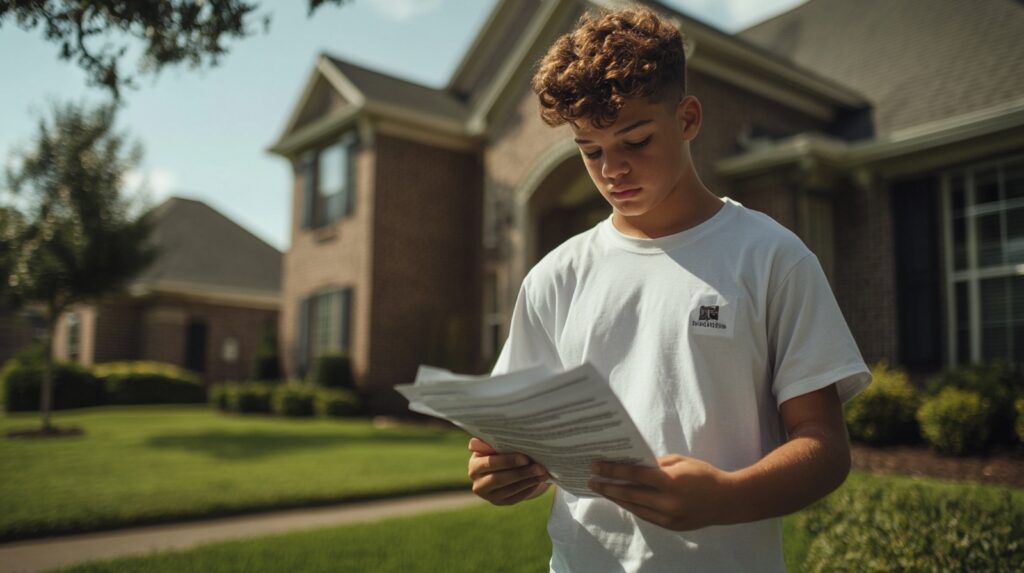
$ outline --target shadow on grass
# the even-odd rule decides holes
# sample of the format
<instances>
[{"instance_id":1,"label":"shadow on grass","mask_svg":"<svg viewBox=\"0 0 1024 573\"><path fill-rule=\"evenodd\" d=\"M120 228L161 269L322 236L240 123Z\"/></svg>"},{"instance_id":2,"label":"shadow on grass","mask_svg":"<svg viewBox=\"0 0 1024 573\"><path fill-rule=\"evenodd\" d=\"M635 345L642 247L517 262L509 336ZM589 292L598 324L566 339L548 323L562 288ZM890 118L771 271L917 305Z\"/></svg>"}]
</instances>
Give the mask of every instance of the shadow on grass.
<instances>
[{"instance_id":1,"label":"shadow on grass","mask_svg":"<svg viewBox=\"0 0 1024 573\"><path fill-rule=\"evenodd\" d=\"M451 439L451 435L433 434L410 434L388 433L363 436L346 436L265 432L256 431L242 434L222 431L211 431L197 434L164 434L151 437L146 440L146 445L154 448L177 449L201 453L221 459L252 459L269 457L298 450L355 445L362 447L384 446L405 443L438 443Z\"/></svg>"}]
</instances>

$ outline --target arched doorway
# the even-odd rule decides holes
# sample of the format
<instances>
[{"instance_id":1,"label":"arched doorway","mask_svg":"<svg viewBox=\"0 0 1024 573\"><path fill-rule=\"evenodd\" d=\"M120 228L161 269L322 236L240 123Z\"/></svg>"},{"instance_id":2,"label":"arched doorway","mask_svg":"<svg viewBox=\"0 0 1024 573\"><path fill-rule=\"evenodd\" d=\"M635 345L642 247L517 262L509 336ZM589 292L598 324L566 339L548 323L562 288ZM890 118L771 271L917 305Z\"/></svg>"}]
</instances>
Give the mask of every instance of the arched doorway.
<instances>
[{"instance_id":1,"label":"arched doorway","mask_svg":"<svg viewBox=\"0 0 1024 573\"><path fill-rule=\"evenodd\" d=\"M530 198L527 212L531 222L532 236L530 253L527 262L530 267L567 239L591 228L611 213L611 207L595 187L581 164L576 154L566 159L548 174L535 189Z\"/></svg>"}]
</instances>

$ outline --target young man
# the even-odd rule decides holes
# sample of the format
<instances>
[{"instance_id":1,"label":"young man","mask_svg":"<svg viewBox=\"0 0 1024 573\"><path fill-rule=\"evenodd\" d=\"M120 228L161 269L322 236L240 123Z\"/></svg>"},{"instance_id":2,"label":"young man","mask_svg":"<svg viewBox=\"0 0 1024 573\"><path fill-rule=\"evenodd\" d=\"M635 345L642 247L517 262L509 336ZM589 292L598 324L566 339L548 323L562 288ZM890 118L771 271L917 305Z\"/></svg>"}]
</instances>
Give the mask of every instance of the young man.
<instances>
[{"instance_id":1,"label":"young man","mask_svg":"<svg viewBox=\"0 0 1024 573\"><path fill-rule=\"evenodd\" d=\"M553 547L553 571L784 571L779 517L804 507L840 486L849 471L850 457L841 404L867 386L871 379L816 258L795 235L764 215L717 196L704 186L693 166L689 147L702 125L701 104L686 92L683 44L677 29L644 8L583 17L575 31L557 40L542 61L533 81L545 120L549 125L570 124L590 178L612 207L612 216L549 253L525 277L514 309L509 336L493 371L499 373L542 363L565 369L589 361L604 374L660 460L658 468L602 463L594 465L593 475L625 481L621 486L591 479L591 487L601 497L581 498L556 490L548 528ZM540 496L547 488L545 469L518 454L499 455L480 439L471 439L469 469L475 494L501 506Z\"/></svg>"}]
</instances>

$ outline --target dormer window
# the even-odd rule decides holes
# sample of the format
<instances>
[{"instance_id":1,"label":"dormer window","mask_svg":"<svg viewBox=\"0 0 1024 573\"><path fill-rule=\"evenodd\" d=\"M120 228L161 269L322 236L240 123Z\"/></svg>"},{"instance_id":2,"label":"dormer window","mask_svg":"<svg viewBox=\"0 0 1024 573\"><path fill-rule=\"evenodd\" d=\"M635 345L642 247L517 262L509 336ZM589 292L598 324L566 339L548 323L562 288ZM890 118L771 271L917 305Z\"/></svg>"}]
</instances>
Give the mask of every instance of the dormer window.
<instances>
[{"instance_id":1,"label":"dormer window","mask_svg":"<svg viewBox=\"0 0 1024 573\"><path fill-rule=\"evenodd\" d=\"M357 140L354 132L349 132L330 145L305 155L303 159L304 195L302 227L307 229L326 226L344 217L351 215L353 211L354 185L354 162L357 146Z\"/></svg>"}]
</instances>

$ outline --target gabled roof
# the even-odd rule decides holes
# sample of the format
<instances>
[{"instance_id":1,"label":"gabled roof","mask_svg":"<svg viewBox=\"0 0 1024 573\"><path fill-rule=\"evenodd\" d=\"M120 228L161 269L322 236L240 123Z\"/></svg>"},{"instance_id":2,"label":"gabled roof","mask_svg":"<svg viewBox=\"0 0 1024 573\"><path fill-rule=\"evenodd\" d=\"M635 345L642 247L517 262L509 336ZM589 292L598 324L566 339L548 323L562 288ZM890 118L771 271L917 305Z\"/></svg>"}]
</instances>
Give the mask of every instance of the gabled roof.
<instances>
[{"instance_id":1,"label":"gabled roof","mask_svg":"<svg viewBox=\"0 0 1024 573\"><path fill-rule=\"evenodd\" d=\"M812 0L794 9L739 33L740 37L757 44L782 57L859 91L872 102L877 136L953 116L1006 104L1024 95L1024 44L1021 40L1024 27L1024 5L1015 0L902 0L896 3L888 0Z\"/></svg>"},{"instance_id":2,"label":"gabled roof","mask_svg":"<svg viewBox=\"0 0 1024 573\"><path fill-rule=\"evenodd\" d=\"M456 121L463 121L467 115L465 104L450 93L377 72L329 55L323 54L360 92L367 100L393 106L411 111L424 112Z\"/></svg>"},{"instance_id":3,"label":"gabled roof","mask_svg":"<svg viewBox=\"0 0 1024 573\"><path fill-rule=\"evenodd\" d=\"M150 290L180 290L195 292L237 293L242 296L276 297L280 295L282 255L279 251L224 215L200 201L173 196L153 210L154 225L150 240L161 251L154 263L134 280L131 289L135 292Z\"/></svg>"}]
</instances>

